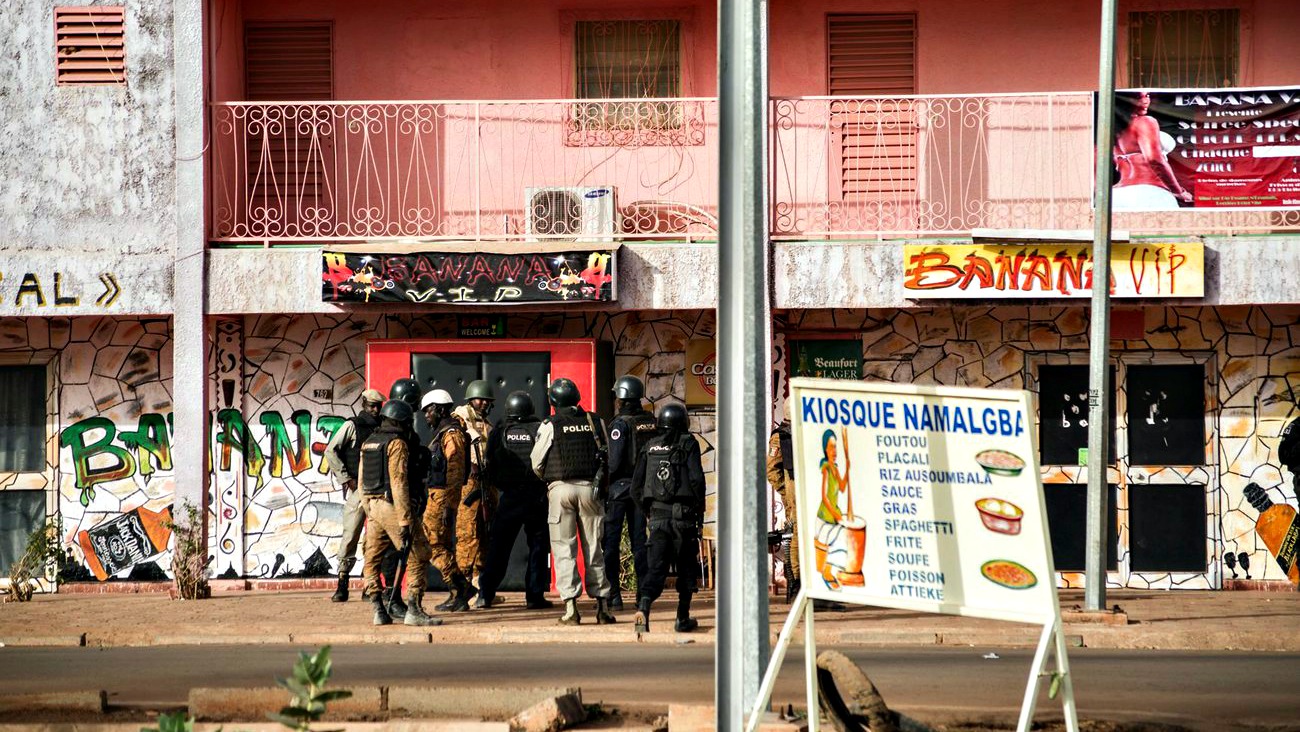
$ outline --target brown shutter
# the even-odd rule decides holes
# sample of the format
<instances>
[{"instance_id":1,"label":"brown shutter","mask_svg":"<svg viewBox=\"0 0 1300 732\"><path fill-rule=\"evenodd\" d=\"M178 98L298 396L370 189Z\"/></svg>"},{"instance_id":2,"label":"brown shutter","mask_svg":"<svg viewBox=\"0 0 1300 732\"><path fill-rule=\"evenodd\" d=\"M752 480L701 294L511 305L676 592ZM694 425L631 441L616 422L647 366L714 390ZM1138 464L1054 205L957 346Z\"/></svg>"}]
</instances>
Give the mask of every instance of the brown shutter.
<instances>
[{"instance_id":1,"label":"brown shutter","mask_svg":"<svg viewBox=\"0 0 1300 732\"><path fill-rule=\"evenodd\" d=\"M832 124L836 134L840 158L838 184L840 200L847 202L877 202L904 205L914 202L918 192L917 167L917 132L911 105L906 102L887 102L862 105L848 100L833 116ZM830 14L828 18L828 82L831 95L862 97L889 97L915 94L916 18L915 14Z\"/></svg>"},{"instance_id":2,"label":"brown shutter","mask_svg":"<svg viewBox=\"0 0 1300 732\"><path fill-rule=\"evenodd\" d=\"M328 21L292 21L288 22L248 22L245 27L245 65L246 99L250 101L328 100L334 97L332 70L332 23Z\"/></svg>"},{"instance_id":3,"label":"brown shutter","mask_svg":"<svg viewBox=\"0 0 1300 732\"><path fill-rule=\"evenodd\" d=\"M281 22L246 22L245 27L245 96L248 101L306 102L333 100L332 51L332 21L285 21ZM326 172L334 166L332 136L321 127L285 124L274 131L269 127L249 137L246 150L251 198L253 205L282 212L285 226L297 225L304 209L330 206Z\"/></svg>"},{"instance_id":4,"label":"brown shutter","mask_svg":"<svg viewBox=\"0 0 1300 732\"><path fill-rule=\"evenodd\" d=\"M82 6L78 7L58 7L54 9L56 49L56 83L61 84L125 84L124 31L124 10L122 6Z\"/></svg>"},{"instance_id":5,"label":"brown shutter","mask_svg":"<svg viewBox=\"0 0 1300 732\"><path fill-rule=\"evenodd\" d=\"M827 23L828 79L829 95L883 96L916 94L915 66L916 56L916 14L829 14Z\"/></svg>"}]
</instances>

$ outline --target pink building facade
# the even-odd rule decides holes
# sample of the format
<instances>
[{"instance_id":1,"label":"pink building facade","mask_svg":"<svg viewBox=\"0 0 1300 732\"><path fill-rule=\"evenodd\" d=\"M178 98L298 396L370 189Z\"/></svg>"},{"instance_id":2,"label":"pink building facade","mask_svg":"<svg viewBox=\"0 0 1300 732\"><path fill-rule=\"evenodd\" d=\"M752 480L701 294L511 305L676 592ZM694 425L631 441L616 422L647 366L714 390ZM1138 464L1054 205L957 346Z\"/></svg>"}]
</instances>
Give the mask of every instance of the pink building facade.
<instances>
[{"instance_id":1,"label":"pink building facade","mask_svg":"<svg viewBox=\"0 0 1300 732\"><path fill-rule=\"evenodd\" d=\"M718 113L716 2L403 2L208 0L201 47L207 113L203 156L206 372L149 371L167 395L153 394L141 409L133 391L101 402L110 383L127 383L121 368L87 374L68 365L69 349L138 336L126 346L171 359L158 308L76 315L59 347L24 312L1 312L14 361L52 351L47 434L53 448L39 479L20 477L2 490L46 490L76 562L94 564L77 535L142 506L155 511L172 504L177 481L184 483L159 440L171 443L164 416L176 401L207 393L207 486L213 575L234 582L330 575L340 532L342 497L319 456L325 440L358 406L361 391L410 373L543 380L576 368L592 386L589 404L607 410L605 385L623 372L646 381L649 402L687 401L713 489L716 418L692 383L716 336ZM1092 228L1092 90L1096 87L1099 3L772 1L770 20L769 245L773 262L773 416L779 415L789 376L806 373L798 356L834 348L859 352L865 380L1028 389L1038 393L1044 424L1067 421L1060 395L1072 393L1088 357L1087 302L1050 292L1019 298L925 298L906 288L907 247L969 244L982 231L1030 231L1044 240ZM1116 214L1115 224L1138 241L1190 243L1204 252L1198 295L1160 291L1117 303L1112 337L1116 387L1110 585L1118 588L1293 587L1256 531L1247 485L1261 485L1276 504L1298 502L1277 450L1281 429L1300 413L1300 303L1290 285L1300 260L1297 210ZM1118 86L1219 88L1300 86L1300 62L1292 51L1300 8L1287 0L1151 0L1121 4ZM609 254L610 297L516 301L453 294L445 278L409 288L398 282L387 262L419 253L504 256ZM1082 491L1087 470L1065 455L1069 444L1042 455L1060 584L1081 585ZM1175 415L1195 449L1151 455L1143 421L1150 414L1152 384L1177 383L1183 400ZM324 252L373 257L380 287L369 286L361 303L339 298ZM168 570L170 551L120 566L112 579L127 579L136 564ZM500 371L501 354L525 354L533 371ZM134 469L94 473L123 451ZM86 431L85 420L103 416L114 435ZM564 349L586 348L588 361L575 366ZM495 296L509 300L517 283L501 281ZM774 526L787 520L775 496ZM475 359L465 360L465 343L476 340Z\"/></svg>"}]
</instances>

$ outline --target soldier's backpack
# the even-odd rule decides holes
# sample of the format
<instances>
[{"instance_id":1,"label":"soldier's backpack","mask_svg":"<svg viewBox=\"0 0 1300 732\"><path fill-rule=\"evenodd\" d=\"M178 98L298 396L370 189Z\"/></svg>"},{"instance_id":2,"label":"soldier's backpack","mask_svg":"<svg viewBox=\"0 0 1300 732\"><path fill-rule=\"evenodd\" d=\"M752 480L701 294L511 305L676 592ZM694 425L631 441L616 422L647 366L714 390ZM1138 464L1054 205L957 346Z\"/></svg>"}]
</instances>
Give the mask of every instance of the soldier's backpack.
<instances>
[{"instance_id":1,"label":"soldier's backpack","mask_svg":"<svg viewBox=\"0 0 1300 732\"><path fill-rule=\"evenodd\" d=\"M676 442L669 444L656 441L646 447L646 483L645 496L655 501L672 504L678 497L682 482L682 476L686 455L683 439L679 438ZM688 434L683 438L692 439Z\"/></svg>"}]
</instances>

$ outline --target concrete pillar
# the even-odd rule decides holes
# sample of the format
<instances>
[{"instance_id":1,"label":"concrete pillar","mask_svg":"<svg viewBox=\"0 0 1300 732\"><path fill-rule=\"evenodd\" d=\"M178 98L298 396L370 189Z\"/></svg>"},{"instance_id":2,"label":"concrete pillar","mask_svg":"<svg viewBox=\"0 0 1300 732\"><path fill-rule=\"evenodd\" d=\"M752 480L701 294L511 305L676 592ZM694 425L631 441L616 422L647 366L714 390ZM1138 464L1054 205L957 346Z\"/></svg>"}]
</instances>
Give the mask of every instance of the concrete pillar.
<instances>
[{"instance_id":1,"label":"concrete pillar","mask_svg":"<svg viewBox=\"0 0 1300 732\"><path fill-rule=\"evenodd\" d=\"M206 237L204 217L204 147L205 109L203 32L205 0L175 0L173 50L175 97L176 179L176 244L174 253L173 326L173 383L175 494L175 517L178 523L185 523L187 503L206 513L208 501L206 455L208 440L208 381L205 355L209 339L209 326L206 320Z\"/></svg>"}]
</instances>

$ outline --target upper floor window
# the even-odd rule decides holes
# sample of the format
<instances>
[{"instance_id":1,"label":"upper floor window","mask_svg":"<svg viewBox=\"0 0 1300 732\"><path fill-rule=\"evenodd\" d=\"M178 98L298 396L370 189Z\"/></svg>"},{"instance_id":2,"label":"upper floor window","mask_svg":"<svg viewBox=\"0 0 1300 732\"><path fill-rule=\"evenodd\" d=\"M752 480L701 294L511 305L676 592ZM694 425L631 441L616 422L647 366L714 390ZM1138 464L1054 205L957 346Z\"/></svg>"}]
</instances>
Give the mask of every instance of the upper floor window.
<instances>
[{"instance_id":1,"label":"upper floor window","mask_svg":"<svg viewBox=\"0 0 1300 732\"><path fill-rule=\"evenodd\" d=\"M1129 55L1129 86L1137 88L1213 88L1237 86L1240 82L1240 11L1236 9L1170 10L1130 12L1129 17L1128 51Z\"/></svg>"},{"instance_id":2,"label":"upper floor window","mask_svg":"<svg viewBox=\"0 0 1300 732\"><path fill-rule=\"evenodd\" d=\"M578 20L574 25L575 97L592 100L630 98L662 99L682 96L682 24L680 20L605 20ZM682 129L686 113L680 103L663 101L642 102L596 102L575 106L567 143L583 145L605 145L633 142L637 144L663 144L662 133Z\"/></svg>"},{"instance_id":3,"label":"upper floor window","mask_svg":"<svg viewBox=\"0 0 1300 732\"><path fill-rule=\"evenodd\" d=\"M40 472L46 468L47 383L45 366L35 365L0 366L0 473Z\"/></svg>"},{"instance_id":4,"label":"upper floor window","mask_svg":"<svg viewBox=\"0 0 1300 732\"><path fill-rule=\"evenodd\" d=\"M60 85L85 84L125 84L124 10L122 6L91 6L59 7L54 9L56 52L56 82Z\"/></svg>"}]
</instances>

